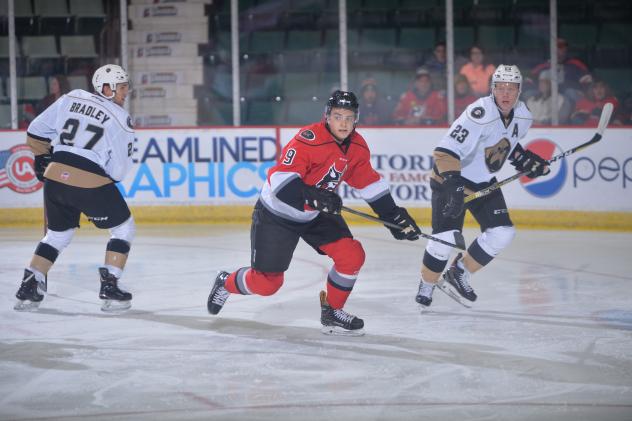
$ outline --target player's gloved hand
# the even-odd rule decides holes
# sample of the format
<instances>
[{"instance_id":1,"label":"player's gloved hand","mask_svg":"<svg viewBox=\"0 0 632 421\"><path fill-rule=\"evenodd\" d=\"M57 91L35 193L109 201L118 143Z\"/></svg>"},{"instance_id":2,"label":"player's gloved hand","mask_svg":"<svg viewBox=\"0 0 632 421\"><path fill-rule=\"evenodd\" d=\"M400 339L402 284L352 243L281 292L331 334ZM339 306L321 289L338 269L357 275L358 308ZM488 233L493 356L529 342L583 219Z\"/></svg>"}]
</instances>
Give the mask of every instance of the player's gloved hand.
<instances>
[{"instance_id":1,"label":"player's gloved hand","mask_svg":"<svg viewBox=\"0 0 632 421\"><path fill-rule=\"evenodd\" d=\"M34 158L34 166L35 174L38 180L44 182L44 173L48 165L52 159L52 154L49 153L47 154L36 155Z\"/></svg>"},{"instance_id":2,"label":"player's gloved hand","mask_svg":"<svg viewBox=\"0 0 632 421\"><path fill-rule=\"evenodd\" d=\"M342 206L342 200L340 196L334 192L314 186L305 186L304 193L305 203L315 209L324 212L334 214L340 214Z\"/></svg>"},{"instance_id":3,"label":"player's gloved hand","mask_svg":"<svg viewBox=\"0 0 632 421\"><path fill-rule=\"evenodd\" d=\"M529 150L524 150L520 144L518 143L514 149L510 158L511 163L516 169L519 172L529 171L526 175L532 179L549 173L548 163L540 156Z\"/></svg>"},{"instance_id":4,"label":"player's gloved hand","mask_svg":"<svg viewBox=\"0 0 632 421\"><path fill-rule=\"evenodd\" d=\"M398 229L386 226L391 232L394 238L398 240L405 240L414 241L418 239L421 231L414 220L409 214L405 208L401 207L397 207L393 213L383 219L389 222L396 224L402 228Z\"/></svg>"},{"instance_id":5,"label":"player's gloved hand","mask_svg":"<svg viewBox=\"0 0 632 421\"><path fill-rule=\"evenodd\" d=\"M444 199L444 205L441 211L443 216L453 218L459 217L463 211L464 207L464 183L459 171L448 171L441 174L444 179L444 181L441 186Z\"/></svg>"}]
</instances>

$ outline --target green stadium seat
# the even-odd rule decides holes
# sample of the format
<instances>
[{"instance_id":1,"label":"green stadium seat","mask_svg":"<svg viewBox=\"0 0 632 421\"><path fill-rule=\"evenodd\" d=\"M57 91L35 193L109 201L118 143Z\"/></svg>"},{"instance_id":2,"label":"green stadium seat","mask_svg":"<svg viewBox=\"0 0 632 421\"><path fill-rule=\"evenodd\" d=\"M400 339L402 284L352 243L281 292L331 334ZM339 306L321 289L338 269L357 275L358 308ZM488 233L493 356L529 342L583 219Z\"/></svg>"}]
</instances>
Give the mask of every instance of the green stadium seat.
<instances>
[{"instance_id":1,"label":"green stadium seat","mask_svg":"<svg viewBox=\"0 0 632 421\"><path fill-rule=\"evenodd\" d=\"M597 35L598 29L596 24L561 24L559 28L559 36L567 40L569 44L569 48L590 48L595 46L597 42Z\"/></svg>"},{"instance_id":2,"label":"green stadium seat","mask_svg":"<svg viewBox=\"0 0 632 421\"><path fill-rule=\"evenodd\" d=\"M339 49L339 29L326 29L325 34L324 47L328 49ZM350 51L359 49L360 39L360 31L353 29L348 29L347 34L347 44Z\"/></svg>"},{"instance_id":3,"label":"green stadium seat","mask_svg":"<svg viewBox=\"0 0 632 421\"><path fill-rule=\"evenodd\" d=\"M24 55L30 58L52 58L59 57L60 55L57 48L56 41L54 36L26 36L22 38L22 50Z\"/></svg>"},{"instance_id":4,"label":"green stadium seat","mask_svg":"<svg viewBox=\"0 0 632 421\"><path fill-rule=\"evenodd\" d=\"M514 44L514 30L513 26L501 26L481 25L478 29L478 44L486 50L491 51L504 50L512 48Z\"/></svg>"},{"instance_id":5,"label":"green stadium seat","mask_svg":"<svg viewBox=\"0 0 632 421\"><path fill-rule=\"evenodd\" d=\"M284 77L283 92L285 97L292 98L310 99L318 94L319 86L319 72L306 72L286 73Z\"/></svg>"},{"instance_id":6,"label":"green stadium seat","mask_svg":"<svg viewBox=\"0 0 632 421\"><path fill-rule=\"evenodd\" d=\"M400 32L399 47L408 49L423 50L431 50L435 44L435 32L434 28L402 28Z\"/></svg>"},{"instance_id":7,"label":"green stadium seat","mask_svg":"<svg viewBox=\"0 0 632 421\"><path fill-rule=\"evenodd\" d=\"M270 99L274 97L282 95L282 78L280 74L258 73L250 73L247 77L247 81L245 95L248 99Z\"/></svg>"},{"instance_id":8,"label":"green stadium seat","mask_svg":"<svg viewBox=\"0 0 632 421\"><path fill-rule=\"evenodd\" d=\"M336 89L340 89L340 74L337 72L325 72L321 74L319 85L319 93L318 98L322 100L327 99L332 92Z\"/></svg>"},{"instance_id":9,"label":"green stadium seat","mask_svg":"<svg viewBox=\"0 0 632 421\"><path fill-rule=\"evenodd\" d=\"M632 46L632 39L631 28L629 24L609 23L611 24L602 24L599 46L602 47L613 47Z\"/></svg>"},{"instance_id":10,"label":"green stadium seat","mask_svg":"<svg viewBox=\"0 0 632 421\"><path fill-rule=\"evenodd\" d=\"M97 55L95 47L94 37L90 35L78 35L74 36L60 36L60 48L62 56L74 58L84 57L89 58L98 56Z\"/></svg>"},{"instance_id":11,"label":"green stadium seat","mask_svg":"<svg viewBox=\"0 0 632 421\"><path fill-rule=\"evenodd\" d=\"M248 110L247 113L247 119L244 123L247 125L275 125L280 124L283 118L283 111L285 105L283 101L250 101L247 105Z\"/></svg>"},{"instance_id":12,"label":"green stadium seat","mask_svg":"<svg viewBox=\"0 0 632 421\"><path fill-rule=\"evenodd\" d=\"M68 76L67 79L69 83L71 90L76 89L82 89L87 91L91 91L92 90L88 85L88 80L86 76Z\"/></svg>"},{"instance_id":13,"label":"green stadium seat","mask_svg":"<svg viewBox=\"0 0 632 421\"><path fill-rule=\"evenodd\" d=\"M396 29L392 28L393 29L363 29L361 37L361 47L363 51L378 50L390 50L396 47L396 38L397 36Z\"/></svg>"},{"instance_id":14,"label":"green stadium seat","mask_svg":"<svg viewBox=\"0 0 632 421\"><path fill-rule=\"evenodd\" d=\"M33 76L29 77L22 77L17 79L17 94L19 100L34 101L38 101L48 94L46 79L41 76Z\"/></svg>"},{"instance_id":15,"label":"green stadium seat","mask_svg":"<svg viewBox=\"0 0 632 421\"><path fill-rule=\"evenodd\" d=\"M285 123L291 125L305 125L319 120L323 116L325 105L325 100L319 100L315 101L311 100L295 100L287 101L287 113Z\"/></svg>"},{"instance_id":16,"label":"green stadium seat","mask_svg":"<svg viewBox=\"0 0 632 421\"><path fill-rule=\"evenodd\" d=\"M548 51L549 47L549 36L550 32L548 26L540 25L521 25L518 29L518 37L516 46L517 46L518 51L527 50L544 50Z\"/></svg>"},{"instance_id":17,"label":"green stadium seat","mask_svg":"<svg viewBox=\"0 0 632 421\"><path fill-rule=\"evenodd\" d=\"M287 47L288 50L307 50L319 48L321 45L321 31L313 30L293 30L288 32L288 36Z\"/></svg>"},{"instance_id":18,"label":"green stadium seat","mask_svg":"<svg viewBox=\"0 0 632 421\"><path fill-rule=\"evenodd\" d=\"M454 45L456 51L465 51L469 49L472 45L476 43L475 28L472 26L454 26ZM446 40L445 28L441 28L440 33L439 39ZM485 45L481 47L486 48Z\"/></svg>"},{"instance_id":19,"label":"green stadium seat","mask_svg":"<svg viewBox=\"0 0 632 421\"><path fill-rule=\"evenodd\" d=\"M252 31L249 48L249 52L254 53L265 53L278 52L284 49L285 31Z\"/></svg>"},{"instance_id":20,"label":"green stadium seat","mask_svg":"<svg viewBox=\"0 0 632 421\"><path fill-rule=\"evenodd\" d=\"M8 58L9 56L9 37L5 36L0 36L0 58ZM21 56L21 51L19 47L19 44L16 39L16 49L15 49L17 57Z\"/></svg>"}]
</instances>

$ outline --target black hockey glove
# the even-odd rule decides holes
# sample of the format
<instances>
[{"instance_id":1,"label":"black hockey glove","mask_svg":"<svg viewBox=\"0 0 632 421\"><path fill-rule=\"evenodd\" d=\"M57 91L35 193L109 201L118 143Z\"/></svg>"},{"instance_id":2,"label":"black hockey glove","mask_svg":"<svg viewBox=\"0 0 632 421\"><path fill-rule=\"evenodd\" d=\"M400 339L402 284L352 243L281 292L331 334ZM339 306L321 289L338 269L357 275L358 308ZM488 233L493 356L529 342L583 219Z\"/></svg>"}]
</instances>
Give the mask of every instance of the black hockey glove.
<instances>
[{"instance_id":1,"label":"black hockey glove","mask_svg":"<svg viewBox=\"0 0 632 421\"><path fill-rule=\"evenodd\" d=\"M514 149L510 158L511 164L515 167L518 172L530 171L525 175L532 179L549 173L548 163L540 156L529 150L524 150L520 144L518 143Z\"/></svg>"},{"instance_id":2,"label":"black hockey glove","mask_svg":"<svg viewBox=\"0 0 632 421\"><path fill-rule=\"evenodd\" d=\"M441 193L443 197L443 208L441 211L443 216L453 218L459 217L463 211L464 207L464 183L459 171L449 171L441 174L444 179L444 181L441 186Z\"/></svg>"},{"instance_id":3,"label":"black hockey glove","mask_svg":"<svg viewBox=\"0 0 632 421\"><path fill-rule=\"evenodd\" d=\"M36 155L34 158L34 166L35 174L38 180L44 182L44 173L46 169L52 158L52 154L47 154Z\"/></svg>"},{"instance_id":4,"label":"black hockey glove","mask_svg":"<svg viewBox=\"0 0 632 421\"><path fill-rule=\"evenodd\" d=\"M421 231L414 220L409 214L405 208L401 207L397 207L393 213L387 217L382 218L389 222L396 224L403 228L398 229L387 226L387 227L391 232L394 238L398 240L405 240L414 241L419 239L419 235Z\"/></svg>"},{"instance_id":5,"label":"black hockey glove","mask_svg":"<svg viewBox=\"0 0 632 421\"><path fill-rule=\"evenodd\" d=\"M315 209L324 212L334 214L340 214L342 206L342 200L340 196L334 192L313 186L305 186L304 193L305 203Z\"/></svg>"}]
</instances>

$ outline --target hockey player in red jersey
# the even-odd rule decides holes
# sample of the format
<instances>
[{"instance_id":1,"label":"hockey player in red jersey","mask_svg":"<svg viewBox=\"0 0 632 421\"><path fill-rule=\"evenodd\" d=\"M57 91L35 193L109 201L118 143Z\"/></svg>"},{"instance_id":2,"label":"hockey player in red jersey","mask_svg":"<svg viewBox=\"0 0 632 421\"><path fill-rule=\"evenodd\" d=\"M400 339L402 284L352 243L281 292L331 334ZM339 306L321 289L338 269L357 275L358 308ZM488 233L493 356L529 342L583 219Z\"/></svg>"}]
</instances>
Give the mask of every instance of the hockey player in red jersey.
<instances>
[{"instance_id":1,"label":"hockey player in red jersey","mask_svg":"<svg viewBox=\"0 0 632 421\"><path fill-rule=\"evenodd\" d=\"M272 295L282 286L285 272L288 268L300 237L320 254L327 255L334 261L327 278L326 291L320 293L323 334L363 335L363 320L348 313L343 309L365 259L365 254L360 242L354 239L341 213L342 200L336 192L343 181L355 188L362 197L382 219L402 226L401 230L389 228L396 240L418 240L420 231L415 222L405 209L396 205L390 193L388 185L371 166L369 149L363 137L355 131L359 113L357 97L351 92L335 91L328 100L323 120L303 128L283 149L276 165L270 170L253 213L251 232L251 265L232 272L219 272L206 303L210 314L218 314L230 294Z\"/></svg>"}]
</instances>

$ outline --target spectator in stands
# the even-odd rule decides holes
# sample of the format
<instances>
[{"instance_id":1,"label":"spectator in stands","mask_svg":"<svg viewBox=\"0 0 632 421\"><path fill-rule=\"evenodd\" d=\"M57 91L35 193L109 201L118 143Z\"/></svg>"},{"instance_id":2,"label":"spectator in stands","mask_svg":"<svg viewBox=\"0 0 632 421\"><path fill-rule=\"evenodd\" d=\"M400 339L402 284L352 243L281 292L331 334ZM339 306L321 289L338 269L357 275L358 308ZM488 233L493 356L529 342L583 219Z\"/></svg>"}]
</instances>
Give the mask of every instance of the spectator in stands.
<instances>
[{"instance_id":1,"label":"spectator in stands","mask_svg":"<svg viewBox=\"0 0 632 421\"><path fill-rule=\"evenodd\" d=\"M422 66L416 71L414 83L410 90L402 94L393 114L393 119L396 124L407 125L430 125L444 123L446 119L447 107L445 96L443 91L439 91L433 90L431 75L429 71Z\"/></svg>"},{"instance_id":2,"label":"spectator in stands","mask_svg":"<svg viewBox=\"0 0 632 421\"><path fill-rule=\"evenodd\" d=\"M477 100L477 97L472 94L471 90L470 85L467 78L463 74L459 74L455 76L455 117L460 116L467 106Z\"/></svg>"},{"instance_id":3,"label":"spectator in stands","mask_svg":"<svg viewBox=\"0 0 632 421\"><path fill-rule=\"evenodd\" d=\"M49 94L43 98L36 104L35 109L35 115L37 116L63 95L70 92L70 86L67 78L63 75L58 74L53 76L49 80Z\"/></svg>"},{"instance_id":4,"label":"spectator in stands","mask_svg":"<svg viewBox=\"0 0 632 421\"><path fill-rule=\"evenodd\" d=\"M577 58L572 57L568 57L568 42L562 38L558 38L557 42L558 62L558 77L559 91L564 93L571 100L576 101L581 97L581 93L592 81L592 77L588 69L587 65ZM547 61L535 67L532 71L533 80L539 80L539 75L543 70L550 69L550 61Z\"/></svg>"},{"instance_id":5,"label":"spectator in stands","mask_svg":"<svg viewBox=\"0 0 632 421\"><path fill-rule=\"evenodd\" d=\"M571 123L573 124L596 127L603 107L607 103L612 103L614 107L613 115L616 115L619 103L617 99L612 94L609 87L605 81L598 80L586 90L586 96L579 99L576 104L575 109L571 117Z\"/></svg>"},{"instance_id":6,"label":"spectator in stands","mask_svg":"<svg viewBox=\"0 0 632 421\"><path fill-rule=\"evenodd\" d=\"M374 78L368 77L362 81L360 92L361 93L360 106L362 111L359 116L359 124L364 126L381 125L386 125L391 123L390 115L391 109L385 101L378 89L377 82Z\"/></svg>"},{"instance_id":7,"label":"spectator in stands","mask_svg":"<svg viewBox=\"0 0 632 421\"><path fill-rule=\"evenodd\" d=\"M491 64L486 63L484 53L481 47L474 45L469 49L469 60L466 64L462 66L459 73L465 76L469 83L473 94L479 97L485 96L490 94L490 83L491 77L495 70L495 66Z\"/></svg>"},{"instance_id":8,"label":"spectator in stands","mask_svg":"<svg viewBox=\"0 0 632 421\"><path fill-rule=\"evenodd\" d=\"M551 74L550 69L540 71L538 86L538 93L527 100L527 105L532 114L534 124L540 124L547 125L552 123L552 116L553 110L551 92ZM565 97L563 93L558 92L558 120L561 125L567 123L571 112L573 108L569 99Z\"/></svg>"},{"instance_id":9,"label":"spectator in stands","mask_svg":"<svg viewBox=\"0 0 632 421\"><path fill-rule=\"evenodd\" d=\"M435 89L444 90L446 87L447 74L446 51L446 46L445 42L441 41L435 44L433 51L433 55L424 62L423 67L429 71L431 76L433 85Z\"/></svg>"},{"instance_id":10,"label":"spectator in stands","mask_svg":"<svg viewBox=\"0 0 632 421\"><path fill-rule=\"evenodd\" d=\"M616 114L614 124L621 125L632 126L632 94L628 94L622 102L619 113Z\"/></svg>"}]
</instances>

